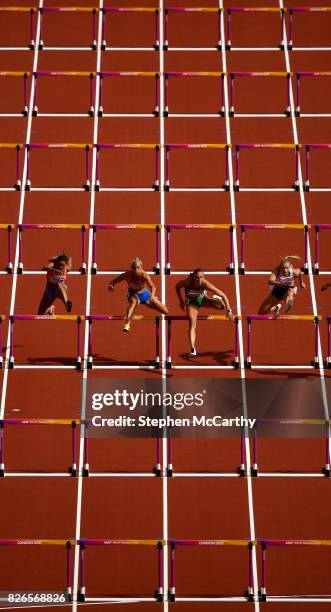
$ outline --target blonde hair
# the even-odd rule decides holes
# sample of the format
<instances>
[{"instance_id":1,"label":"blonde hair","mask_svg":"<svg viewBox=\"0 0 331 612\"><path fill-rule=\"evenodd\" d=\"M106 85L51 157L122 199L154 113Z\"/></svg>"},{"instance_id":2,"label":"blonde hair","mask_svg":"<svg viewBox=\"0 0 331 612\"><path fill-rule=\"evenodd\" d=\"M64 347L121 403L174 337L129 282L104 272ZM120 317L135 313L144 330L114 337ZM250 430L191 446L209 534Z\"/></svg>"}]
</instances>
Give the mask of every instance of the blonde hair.
<instances>
[{"instance_id":1,"label":"blonde hair","mask_svg":"<svg viewBox=\"0 0 331 612\"><path fill-rule=\"evenodd\" d=\"M300 256L296 255L287 255L282 257L281 257L279 266L280 265L283 265L288 262L291 263L292 263L293 260L300 260L301 258Z\"/></svg>"},{"instance_id":2,"label":"blonde hair","mask_svg":"<svg viewBox=\"0 0 331 612\"><path fill-rule=\"evenodd\" d=\"M130 265L131 269L134 265L138 266L142 266L142 260L138 257L136 257L131 261Z\"/></svg>"}]
</instances>

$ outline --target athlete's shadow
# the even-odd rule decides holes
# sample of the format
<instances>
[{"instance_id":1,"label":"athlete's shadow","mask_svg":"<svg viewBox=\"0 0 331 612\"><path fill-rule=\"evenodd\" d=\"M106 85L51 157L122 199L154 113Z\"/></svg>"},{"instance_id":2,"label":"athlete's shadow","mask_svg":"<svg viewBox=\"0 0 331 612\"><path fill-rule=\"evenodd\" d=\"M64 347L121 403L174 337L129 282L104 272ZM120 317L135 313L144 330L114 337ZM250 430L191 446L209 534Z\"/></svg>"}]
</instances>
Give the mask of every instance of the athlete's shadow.
<instances>
[{"instance_id":1,"label":"athlete's shadow","mask_svg":"<svg viewBox=\"0 0 331 612\"><path fill-rule=\"evenodd\" d=\"M26 363L34 365L48 365L57 364L65 366L76 366L76 357L70 357L52 356L45 357L30 357L26 358Z\"/></svg>"},{"instance_id":2,"label":"athlete's shadow","mask_svg":"<svg viewBox=\"0 0 331 612\"><path fill-rule=\"evenodd\" d=\"M143 368L149 367L154 368L155 363L154 360L140 360L142 361L134 360L117 360L111 357L103 356L97 353L93 353L92 357L93 359L93 366L102 366L100 365L109 366L116 366L120 367L131 366L139 366Z\"/></svg>"},{"instance_id":3,"label":"athlete's shadow","mask_svg":"<svg viewBox=\"0 0 331 612\"><path fill-rule=\"evenodd\" d=\"M212 351L198 352L197 357L192 357L187 353L182 353L179 355L183 360L192 365L209 365L204 362L200 363L201 359L210 358L210 362L215 362L219 365L227 366L232 364L232 362L234 355L234 350L227 350L218 352Z\"/></svg>"}]
</instances>

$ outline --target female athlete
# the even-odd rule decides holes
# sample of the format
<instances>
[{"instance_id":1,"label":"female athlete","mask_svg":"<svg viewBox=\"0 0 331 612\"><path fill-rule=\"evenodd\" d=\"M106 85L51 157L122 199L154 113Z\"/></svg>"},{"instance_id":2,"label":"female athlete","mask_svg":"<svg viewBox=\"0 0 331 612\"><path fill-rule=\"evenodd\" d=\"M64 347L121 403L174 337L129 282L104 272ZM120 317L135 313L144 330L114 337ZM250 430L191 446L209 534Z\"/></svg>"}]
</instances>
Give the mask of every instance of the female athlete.
<instances>
[{"instance_id":1,"label":"female athlete","mask_svg":"<svg viewBox=\"0 0 331 612\"><path fill-rule=\"evenodd\" d=\"M72 302L68 298L66 281L67 273L72 269L72 258L67 256L64 253L62 254L51 258L46 266L42 268L46 273L46 287L39 306L38 315L42 315L45 314L53 316L55 313L55 309L54 302L58 297L64 304L67 312L70 313L72 309Z\"/></svg>"},{"instance_id":2,"label":"female athlete","mask_svg":"<svg viewBox=\"0 0 331 612\"><path fill-rule=\"evenodd\" d=\"M294 285L297 278L299 281L299 286L303 289L307 288L304 283L301 270L293 267L293 261L301 259L299 258L301 257L288 255L282 258L279 264L272 272L268 281L268 285L273 288L271 292L264 300L259 309L258 314L264 315L270 313L277 315L280 311L282 307L281 301L285 301L285 313L288 313L294 304L294 299L297 292L297 287Z\"/></svg>"}]
</instances>

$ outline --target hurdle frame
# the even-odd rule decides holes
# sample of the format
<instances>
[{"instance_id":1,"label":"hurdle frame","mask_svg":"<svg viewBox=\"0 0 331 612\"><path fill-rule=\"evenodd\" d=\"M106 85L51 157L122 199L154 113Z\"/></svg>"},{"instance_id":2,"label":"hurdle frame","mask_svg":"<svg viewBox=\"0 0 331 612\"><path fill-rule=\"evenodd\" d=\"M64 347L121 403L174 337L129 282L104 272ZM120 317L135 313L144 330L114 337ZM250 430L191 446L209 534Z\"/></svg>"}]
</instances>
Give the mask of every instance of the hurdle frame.
<instances>
[{"instance_id":1,"label":"hurdle frame","mask_svg":"<svg viewBox=\"0 0 331 612\"><path fill-rule=\"evenodd\" d=\"M163 117L169 117L169 111L168 100L169 96L168 92L169 86L169 79L178 77L182 78L189 77L208 77L210 78L215 77L220 79L220 103L218 113L221 117L225 117L225 101L224 80L226 76L226 72L217 72L195 71L168 71L164 73L164 108Z\"/></svg>"},{"instance_id":2,"label":"hurdle frame","mask_svg":"<svg viewBox=\"0 0 331 612\"><path fill-rule=\"evenodd\" d=\"M101 47L102 50L107 50L107 44L105 30L106 32L106 15L113 13L142 13L140 12L149 13L155 13L155 41L151 48L158 52L160 45L160 34L159 29L160 7L140 7L134 6L132 7L102 7L102 32L101 36L102 40Z\"/></svg>"},{"instance_id":3,"label":"hurdle frame","mask_svg":"<svg viewBox=\"0 0 331 612\"><path fill-rule=\"evenodd\" d=\"M296 229L304 231L304 264L302 268L303 273L308 275L308 253L309 235L309 231L311 228L311 224L240 224L239 227L241 231L241 240L240 261L239 268L240 274L245 274L246 270L245 261L245 234L247 230L271 230Z\"/></svg>"},{"instance_id":4,"label":"hurdle frame","mask_svg":"<svg viewBox=\"0 0 331 612\"><path fill-rule=\"evenodd\" d=\"M234 191L240 191L240 162L239 164L240 156L240 150L259 149L292 149L295 153L295 179L292 187L295 191L299 191L300 187L299 176L299 153L302 147L302 144L293 144L267 143L249 143L245 144L235 144L235 178Z\"/></svg>"},{"instance_id":5,"label":"hurdle frame","mask_svg":"<svg viewBox=\"0 0 331 612\"><path fill-rule=\"evenodd\" d=\"M311 174L311 150L331 150L331 144L324 143L322 144L310 143L304 145L306 154L306 176L304 184L304 191L309 192L311 189L311 184L310 180Z\"/></svg>"},{"instance_id":6,"label":"hurdle frame","mask_svg":"<svg viewBox=\"0 0 331 612\"><path fill-rule=\"evenodd\" d=\"M165 318L168 324L167 331L166 363L166 369L196 369L195 365L189 366L187 365L183 366L177 365L172 363L171 350L172 328L172 322L183 320L188 321L187 315L166 315ZM231 365L206 366L207 368L228 369L239 369L239 332L238 328L240 317L235 315L234 319L235 333L235 340L234 344L235 348L234 353L234 358ZM207 320L222 321L230 323L226 315L201 315L197 317L197 321ZM204 366L197 366L198 368L202 368Z\"/></svg>"},{"instance_id":7,"label":"hurdle frame","mask_svg":"<svg viewBox=\"0 0 331 612\"><path fill-rule=\"evenodd\" d=\"M39 9L35 7L24 7L26 6L14 7L10 6L4 7L0 7L0 12L22 12L29 13L30 17L30 42L26 47L31 50L35 50L35 39L36 29L35 20L35 16Z\"/></svg>"},{"instance_id":8,"label":"hurdle frame","mask_svg":"<svg viewBox=\"0 0 331 612\"><path fill-rule=\"evenodd\" d=\"M331 11L331 7L317 7L311 6L313 7L305 6L307 7L300 6L302 7L288 7L289 21L289 35L287 49L289 50L293 50L293 27L294 15L295 13L312 12L324 12Z\"/></svg>"},{"instance_id":9,"label":"hurdle frame","mask_svg":"<svg viewBox=\"0 0 331 612\"><path fill-rule=\"evenodd\" d=\"M71 442L71 465L68 469L68 475L75 477L77 473L76 452L77 448L76 437L76 428L80 423L80 419L47 419L39 418L17 419L9 419L5 418L0 421L0 477L4 477L6 475L15 475L15 471L5 472L4 449L4 431L7 426L12 426L26 425L30 426L39 425L57 425L70 426L72 431ZM43 472L43 474L49 474L53 472Z\"/></svg>"},{"instance_id":10,"label":"hurdle frame","mask_svg":"<svg viewBox=\"0 0 331 612\"><path fill-rule=\"evenodd\" d=\"M45 46L43 38L44 30L44 15L48 13L65 12L77 12L86 13L90 12L92 16L92 42L89 47L93 50L97 50L97 14L100 10L99 8L91 7L76 7L64 6L59 7L43 6L38 9L40 16L40 39L38 49L43 50Z\"/></svg>"},{"instance_id":11,"label":"hurdle frame","mask_svg":"<svg viewBox=\"0 0 331 612\"><path fill-rule=\"evenodd\" d=\"M300 71L295 73L296 77L296 97L295 116L300 118L301 114L301 90L302 78L321 77L331 77L331 72L323 71Z\"/></svg>"},{"instance_id":12,"label":"hurdle frame","mask_svg":"<svg viewBox=\"0 0 331 612\"><path fill-rule=\"evenodd\" d=\"M144 149L155 150L155 179L151 187L152 191L159 191L160 187L160 154L161 144L142 144L132 143L128 144L112 143L98 143L93 145L96 150L96 181L94 187L95 191L99 191L101 182L100 179L100 151L103 149Z\"/></svg>"},{"instance_id":13,"label":"hurdle frame","mask_svg":"<svg viewBox=\"0 0 331 612\"><path fill-rule=\"evenodd\" d=\"M161 226L158 224L141 224L94 224L91 226L93 231L92 254L92 264L91 273L95 275L98 269L96 258L96 239L97 231L106 230L155 230L155 246L156 260L154 268L153 266L153 271L156 275L160 275L160 256L161 244L160 246L161 239L160 234Z\"/></svg>"},{"instance_id":14,"label":"hurdle frame","mask_svg":"<svg viewBox=\"0 0 331 612\"><path fill-rule=\"evenodd\" d=\"M66 552L66 585L63 594L66 598L66 602L71 602L72 598L72 579L73 575L72 560L72 546L75 545L75 541L71 540L42 539L41 539L20 538L16 539L0 539L0 546L27 546L62 546Z\"/></svg>"},{"instance_id":15,"label":"hurdle frame","mask_svg":"<svg viewBox=\"0 0 331 612\"><path fill-rule=\"evenodd\" d=\"M331 316L325 316L325 320L327 323L327 335L328 333L327 340L327 348L326 367L327 369L331 369Z\"/></svg>"},{"instance_id":16,"label":"hurdle frame","mask_svg":"<svg viewBox=\"0 0 331 612\"><path fill-rule=\"evenodd\" d=\"M100 597L86 597L85 562L85 552L89 546L155 546L157 550L158 564L158 585L153 597L143 598L139 597L139 601L153 601L162 602L164 594L163 569L164 567L164 547L166 543L164 540L152 539L89 539L82 538L77 541L79 548L79 579L78 602L96 602L100 600ZM112 600L117 601L121 599L120 597L106 597L107 601L111 602ZM131 599L125 596L125 602ZM132 598L133 602L138 598ZM102 597L100 601L105 601Z\"/></svg>"},{"instance_id":17,"label":"hurdle frame","mask_svg":"<svg viewBox=\"0 0 331 612\"><path fill-rule=\"evenodd\" d=\"M167 275L171 275L171 263L170 259L171 251L171 232L174 230L228 230L230 237L230 258L229 263L226 269L230 274L234 274L234 231L236 226L232 224L165 224L166 236L166 269L165 271Z\"/></svg>"},{"instance_id":18,"label":"hurdle frame","mask_svg":"<svg viewBox=\"0 0 331 612\"><path fill-rule=\"evenodd\" d=\"M94 145L92 144L70 143L30 143L25 145L24 144L27 155L27 170L25 188L26 192L31 190L31 151L34 149L78 149L85 150L85 182L81 188L85 191L90 191L90 152Z\"/></svg>"},{"instance_id":19,"label":"hurdle frame","mask_svg":"<svg viewBox=\"0 0 331 612\"><path fill-rule=\"evenodd\" d=\"M291 547L296 546L315 546L320 545L327 546L331 546L331 540L304 540L300 539L294 540L289 539L287 540L267 540L261 539L263 540L259 540L261 544L262 558L262 571L261 588L259 592L259 600L263 602L267 601L267 579L266 581L267 573L267 546L278 546L276 547L289 546ZM310 595L310 597L316 597L316 599L324 597L323 595L318 596L314 596ZM272 599L278 596L270 596L268 599Z\"/></svg>"},{"instance_id":20,"label":"hurdle frame","mask_svg":"<svg viewBox=\"0 0 331 612\"><path fill-rule=\"evenodd\" d=\"M299 419L301 418L293 419L288 418L278 419L272 419L260 418L255 420L255 423L253 427L253 458L251 470L251 476L256 478L259 474L258 467L258 437L257 432L259 424L268 425L272 427L285 425L306 426L325 426L325 434L324 438L325 442L325 461L324 465L321 469L321 476L330 477L330 435L331 431L330 426L330 420L320 419ZM272 472L272 474L277 474L280 472Z\"/></svg>"},{"instance_id":21,"label":"hurdle frame","mask_svg":"<svg viewBox=\"0 0 331 612\"><path fill-rule=\"evenodd\" d=\"M310 366L304 365L297 366L300 368L311 369L309 368L318 369L319 367L319 353L318 349L319 337L319 323L322 319L322 316L308 315L280 315L268 314L266 315L244 315L242 318L247 321L247 353L245 363L245 368L248 369L258 369L256 368L273 369L280 366L272 365L261 365L252 363L252 333L251 329L252 321L266 321L270 320L274 321L291 320L311 321L314 325L314 356Z\"/></svg>"},{"instance_id":22,"label":"hurdle frame","mask_svg":"<svg viewBox=\"0 0 331 612\"><path fill-rule=\"evenodd\" d=\"M87 369L98 368L98 366L93 365L92 335L92 325L94 321L126 321L126 317L122 315L89 315L85 318L88 322L88 346L87 365ZM146 365L132 366L127 366L127 369L152 369L160 369L160 316L147 316L137 315L132 318L132 321L138 321L145 320L154 322L156 326L155 342L156 354L153 365L151 366ZM106 369L123 369L123 365L109 365Z\"/></svg>"},{"instance_id":23,"label":"hurdle frame","mask_svg":"<svg viewBox=\"0 0 331 612\"><path fill-rule=\"evenodd\" d=\"M75 321L77 325L77 353L74 367L78 370L82 370L81 345L81 326L82 320L85 320L85 316L77 315L10 315L6 317L9 322L10 328L9 332L10 336L10 351L9 356L8 369L14 369L15 364L14 353L14 323L17 321L36 321L40 320L59 321Z\"/></svg>"},{"instance_id":24,"label":"hurdle frame","mask_svg":"<svg viewBox=\"0 0 331 612\"><path fill-rule=\"evenodd\" d=\"M16 182L14 186L14 190L19 191L20 191L22 187L21 174L21 153L22 149L26 146L24 144L12 143L0 143L0 149L15 149L16 151Z\"/></svg>"},{"instance_id":25,"label":"hurdle frame","mask_svg":"<svg viewBox=\"0 0 331 612\"><path fill-rule=\"evenodd\" d=\"M5 268L8 274L12 274L13 270L12 246L12 231L17 228L17 225L13 224L0 224L0 231L3 230L7 230L8 234L7 235L7 244L8 262L7 266Z\"/></svg>"},{"instance_id":26,"label":"hurdle frame","mask_svg":"<svg viewBox=\"0 0 331 612\"><path fill-rule=\"evenodd\" d=\"M219 144L215 143L209 144L179 144L170 143L164 144L165 152L165 182L163 187L165 191L170 191L170 189L177 189L170 186L170 151L173 150L198 149L217 149L224 150L225 154L225 181L222 187L224 191L229 191L230 187L229 174L229 157L228 152L231 151L231 144ZM193 189L200 190L199 188L195 188Z\"/></svg>"},{"instance_id":27,"label":"hurdle frame","mask_svg":"<svg viewBox=\"0 0 331 612\"><path fill-rule=\"evenodd\" d=\"M226 9L227 17L227 22L226 27L227 31L226 50L229 51L232 49L232 13L264 12L275 13L279 13L281 22L280 23L280 43L275 48L282 50L284 50L284 42L285 14L287 10L286 8L276 7L229 7Z\"/></svg>"},{"instance_id":28,"label":"hurdle frame","mask_svg":"<svg viewBox=\"0 0 331 612\"><path fill-rule=\"evenodd\" d=\"M32 73L28 71L0 71L0 77L23 77L23 106L22 110L20 114L23 116L27 117L28 113L28 80L31 76ZM0 10L1 12L1 7Z\"/></svg>"},{"instance_id":29,"label":"hurdle frame","mask_svg":"<svg viewBox=\"0 0 331 612\"><path fill-rule=\"evenodd\" d=\"M33 107L32 116L37 117L39 112L38 105L38 94L37 87L38 79L42 78L53 77L87 77L89 80L89 91L90 107L87 113L88 116L93 117L94 115L94 79L96 76L96 72L90 71L33 71L34 84L34 88Z\"/></svg>"},{"instance_id":30,"label":"hurdle frame","mask_svg":"<svg viewBox=\"0 0 331 612\"><path fill-rule=\"evenodd\" d=\"M104 115L103 102L103 79L109 77L113 78L120 77L155 77L155 104L154 109L151 114L155 117L159 117L160 103L160 90L159 92L160 72L142 71L102 71L97 73L99 77L99 98L98 117L102 117Z\"/></svg>"},{"instance_id":31,"label":"hurdle frame","mask_svg":"<svg viewBox=\"0 0 331 612\"><path fill-rule=\"evenodd\" d=\"M313 270L314 274L318 275L320 272L319 262L320 250L319 243L320 235L320 231L323 230L331 230L331 224L314 224L315 232L315 261L313 266Z\"/></svg>"},{"instance_id":32,"label":"hurdle frame","mask_svg":"<svg viewBox=\"0 0 331 612\"><path fill-rule=\"evenodd\" d=\"M222 547L227 546L243 546L247 547L248 553L248 587L243 596L243 600L251 602L254 601L253 574L253 564L252 560L253 554L253 547L256 546L256 542L251 540L214 540L204 539L199 540L177 539L169 539L168 542L171 550L170 559L170 577L168 598L170 602L180 601L181 598L176 596L175 575L175 571L176 559L175 555L176 547L181 546L194 546L211 547L218 546ZM213 597L207 597L206 600L213 600Z\"/></svg>"},{"instance_id":33,"label":"hurdle frame","mask_svg":"<svg viewBox=\"0 0 331 612\"><path fill-rule=\"evenodd\" d=\"M287 86L286 91L286 105L285 109L282 114L290 118L291 112L290 96L291 80L291 76L293 76L293 72L267 71L232 71L229 73L230 79L230 101L229 116L234 118L235 114L235 87L234 89L235 78L239 78L272 77L285 77Z\"/></svg>"},{"instance_id":34,"label":"hurdle frame","mask_svg":"<svg viewBox=\"0 0 331 612\"><path fill-rule=\"evenodd\" d=\"M218 50L222 50L221 29L220 17L223 9L219 7L164 7L164 34L163 51L169 51L168 33L169 35L169 14L190 13L199 13L203 12L208 13L217 13L218 17L218 42L213 47ZM194 47L198 49L200 47Z\"/></svg>"},{"instance_id":35,"label":"hurdle frame","mask_svg":"<svg viewBox=\"0 0 331 612\"><path fill-rule=\"evenodd\" d=\"M90 226L83 224L28 224L24 223L17 225L19 237L19 258L17 270L17 274L22 274L24 269L23 260L23 238L22 238L24 230L34 230L38 229L45 230L56 230L60 229L71 230L81 230L81 244L82 262L79 270L82 274L86 274L86 240L85 236L86 230Z\"/></svg>"}]
</instances>

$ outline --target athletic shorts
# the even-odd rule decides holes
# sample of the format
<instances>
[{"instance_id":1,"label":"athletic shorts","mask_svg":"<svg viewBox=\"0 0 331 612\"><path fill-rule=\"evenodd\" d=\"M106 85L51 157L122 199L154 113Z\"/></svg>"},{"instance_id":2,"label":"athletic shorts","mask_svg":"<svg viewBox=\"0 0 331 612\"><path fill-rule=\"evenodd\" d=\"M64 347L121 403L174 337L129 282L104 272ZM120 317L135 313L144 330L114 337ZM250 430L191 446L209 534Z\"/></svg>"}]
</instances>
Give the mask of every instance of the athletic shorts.
<instances>
[{"instance_id":1,"label":"athletic shorts","mask_svg":"<svg viewBox=\"0 0 331 612\"><path fill-rule=\"evenodd\" d=\"M190 305L195 307L199 309L203 304L203 303L205 296L204 294L201 294L195 298L186 298L186 305Z\"/></svg>"},{"instance_id":2,"label":"athletic shorts","mask_svg":"<svg viewBox=\"0 0 331 612\"><path fill-rule=\"evenodd\" d=\"M280 300L284 299L285 294L287 293L288 289L292 289L295 287L293 286L290 286L286 287L274 287L271 293L277 300Z\"/></svg>"},{"instance_id":3,"label":"athletic shorts","mask_svg":"<svg viewBox=\"0 0 331 612\"><path fill-rule=\"evenodd\" d=\"M128 300L129 300L133 297L137 297L138 300L140 304L145 304L149 301L151 297L151 293L150 290L146 289L143 290L135 293L128 293Z\"/></svg>"}]
</instances>

